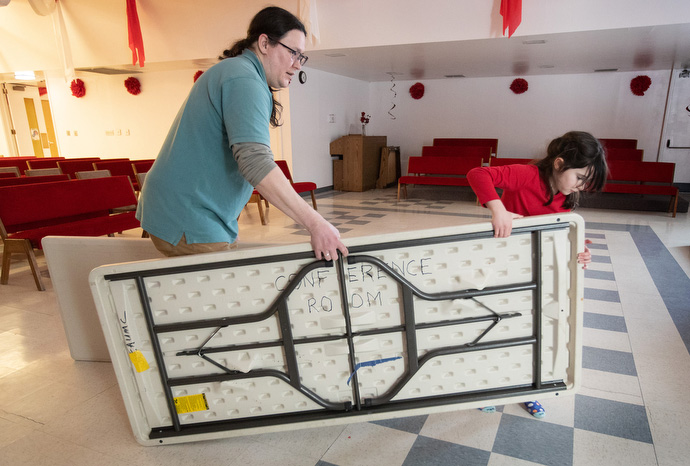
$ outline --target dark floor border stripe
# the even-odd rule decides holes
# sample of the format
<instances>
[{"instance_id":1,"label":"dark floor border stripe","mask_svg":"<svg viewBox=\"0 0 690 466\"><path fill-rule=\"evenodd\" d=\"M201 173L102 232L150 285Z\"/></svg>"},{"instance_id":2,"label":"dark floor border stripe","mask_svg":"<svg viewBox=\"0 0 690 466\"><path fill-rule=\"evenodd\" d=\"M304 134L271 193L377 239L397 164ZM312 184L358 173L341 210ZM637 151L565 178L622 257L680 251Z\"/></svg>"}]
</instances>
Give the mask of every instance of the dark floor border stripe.
<instances>
[{"instance_id":1,"label":"dark floor border stripe","mask_svg":"<svg viewBox=\"0 0 690 466\"><path fill-rule=\"evenodd\" d=\"M650 226L640 225L630 225L591 222L586 225L592 229L629 232L642 258L687 349L690 354L690 279Z\"/></svg>"},{"instance_id":2,"label":"dark floor border stripe","mask_svg":"<svg viewBox=\"0 0 690 466\"><path fill-rule=\"evenodd\" d=\"M488 222L490 222L490 215L485 215L461 213L431 211L426 209L410 205L410 208L392 207L372 206L352 205L346 206L333 204L332 209L352 211L358 210L371 211L384 211L399 214L406 213L413 214L417 214L421 213L431 215L435 215L457 217L475 218L484 219Z\"/></svg>"}]
</instances>

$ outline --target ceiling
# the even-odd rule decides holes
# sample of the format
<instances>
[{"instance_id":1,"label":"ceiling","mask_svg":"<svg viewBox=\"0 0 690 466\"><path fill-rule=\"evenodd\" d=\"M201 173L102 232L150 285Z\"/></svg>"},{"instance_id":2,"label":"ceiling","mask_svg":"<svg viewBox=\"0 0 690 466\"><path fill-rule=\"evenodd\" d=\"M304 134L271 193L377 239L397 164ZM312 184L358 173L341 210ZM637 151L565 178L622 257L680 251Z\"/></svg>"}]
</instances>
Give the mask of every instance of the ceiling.
<instances>
[{"instance_id":1,"label":"ceiling","mask_svg":"<svg viewBox=\"0 0 690 466\"><path fill-rule=\"evenodd\" d=\"M396 80L437 79L462 75L466 77L487 77L590 73L596 70L637 71L690 67L690 24L674 25L567 33L478 40L310 51L307 67L370 82L388 81L394 72Z\"/></svg>"},{"instance_id":2,"label":"ceiling","mask_svg":"<svg viewBox=\"0 0 690 466\"><path fill-rule=\"evenodd\" d=\"M393 75L398 80L440 79L447 77L491 77L591 73L597 71L640 71L690 67L690 23L649 27L627 28L506 38L321 50L310 51L306 70L314 69L369 82L390 81ZM215 62L215 58L202 58L195 60L168 62L147 62L145 67L122 64L98 68L81 68L77 70L109 74L127 74L190 68L208 69ZM0 75L0 82L18 83L11 74ZM36 85L36 81L22 84ZM37 80L43 78L39 71Z\"/></svg>"}]
</instances>

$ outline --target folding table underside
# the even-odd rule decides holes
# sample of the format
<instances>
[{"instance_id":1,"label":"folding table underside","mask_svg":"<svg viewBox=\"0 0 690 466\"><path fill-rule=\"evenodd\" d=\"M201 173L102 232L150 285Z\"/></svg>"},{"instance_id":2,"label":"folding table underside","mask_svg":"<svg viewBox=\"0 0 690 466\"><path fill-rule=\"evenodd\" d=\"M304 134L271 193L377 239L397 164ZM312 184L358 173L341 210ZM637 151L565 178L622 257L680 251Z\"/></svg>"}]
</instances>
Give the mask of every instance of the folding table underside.
<instances>
[{"instance_id":1,"label":"folding table underside","mask_svg":"<svg viewBox=\"0 0 690 466\"><path fill-rule=\"evenodd\" d=\"M496 239L488 223L358 238L345 240L351 254L334 262L316 261L307 243L103 266L92 270L89 282L135 438L143 445L168 444L291 429L383 419L544 398L576 390L581 381L582 269L576 262L577 252L584 250L584 221L575 214L519 218L509 238Z\"/></svg>"}]
</instances>

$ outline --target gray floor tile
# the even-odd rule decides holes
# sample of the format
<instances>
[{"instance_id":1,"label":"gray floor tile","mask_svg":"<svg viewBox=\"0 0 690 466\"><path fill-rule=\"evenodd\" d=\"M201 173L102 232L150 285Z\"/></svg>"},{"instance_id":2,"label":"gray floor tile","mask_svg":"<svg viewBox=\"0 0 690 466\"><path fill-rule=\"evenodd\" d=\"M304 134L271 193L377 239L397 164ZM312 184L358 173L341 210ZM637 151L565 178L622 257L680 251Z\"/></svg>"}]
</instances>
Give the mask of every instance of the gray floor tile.
<instances>
[{"instance_id":1,"label":"gray floor tile","mask_svg":"<svg viewBox=\"0 0 690 466\"><path fill-rule=\"evenodd\" d=\"M503 414L492 452L546 465L561 466L573 465L573 428L538 420Z\"/></svg>"},{"instance_id":2,"label":"gray floor tile","mask_svg":"<svg viewBox=\"0 0 690 466\"><path fill-rule=\"evenodd\" d=\"M585 271L585 279L592 278L590 279L606 280L615 281L615 276L613 272L603 271L599 271L587 269Z\"/></svg>"},{"instance_id":3,"label":"gray floor tile","mask_svg":"<svg viewBox=\"0 0 690 466\"><path fill-rule=\"evenodd\" d=\"M415 434L419 434L425 423L428 417L426 414L422 416L415 416L409 417L388 419L379 421L371 421L375 424L403 431Z\"/></svg>"},{"instance_id":4,"label":"gray floor tile","mask_svg":"<svg viewBox=\"0 0 690 466\"><path fill-rule=\"evenodd\" d=\"M604 349L584 346L583 349L583 359L582 364L583 368L615 373L624 375L637 376L637 374L632 353Z\"/></svg>"},{"instance_id":5,"label":"gray floor tile","mask_svg":"<svg viewBox=\"0 0 690 466\"><path fill-rule=\"evenodd\" d=\"M627 333L627 329L624 317L585 312L583 315L583 323L584 327L612 331L622 332Z\"/></svg>"},{"instance_id":6,"label":"gray floor tile","mask_svg":"<svg viewBox=\"0 0 690 466\"><path fill-rule=\"evenodd\" d=\"M402 466L437 466L460 465L482 466L487 465L490 457L490 452L465 446L426 437L420 435L413 445Z\"/></svg>"},{"instance_id":7,"label":"gray floor tile","mask_svg":"<svg viewBox=\"0 0 690 466\"><path fill-rule=\"evenodd\" d=\"M597 300L601 301L614 302L620 303L620 298L618 291L607 290L603 290L591 288L585 288L584 293L585 299Z\"/></svg>"},{"instance_id":8,"label":"gray floor tile","mask_svg":"<svg viewBox=\"0 0 690 466\"><path fill-rule=\"evenodd\" d=\"M575 428L648 443L652 443L652 438L645 408L642 406L580 395L576 395L574 424Z\"/></svg>"}]
</instances>

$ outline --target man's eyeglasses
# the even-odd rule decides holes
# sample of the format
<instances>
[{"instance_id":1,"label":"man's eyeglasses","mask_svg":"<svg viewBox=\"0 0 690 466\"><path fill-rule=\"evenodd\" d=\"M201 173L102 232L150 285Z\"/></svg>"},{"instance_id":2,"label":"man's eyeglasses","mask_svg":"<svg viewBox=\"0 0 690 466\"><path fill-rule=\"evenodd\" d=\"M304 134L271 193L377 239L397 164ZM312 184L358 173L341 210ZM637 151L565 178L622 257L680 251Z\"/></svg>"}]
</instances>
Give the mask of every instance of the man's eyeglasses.
<instances>
[{"instance_id":1,"label":"man's eyeglasses","mask_svg":"<svg viewBox=\"0 0 690 466\"><path fill-rule=\"evenodd\" d=\"M308 59L309 58L305 55L287 46L278 40L272 39L275 42L279 44L285 48L290 52L292 60L292 62L299 61L300 65L304 66Z\"/></svg>"}]
</instances>

